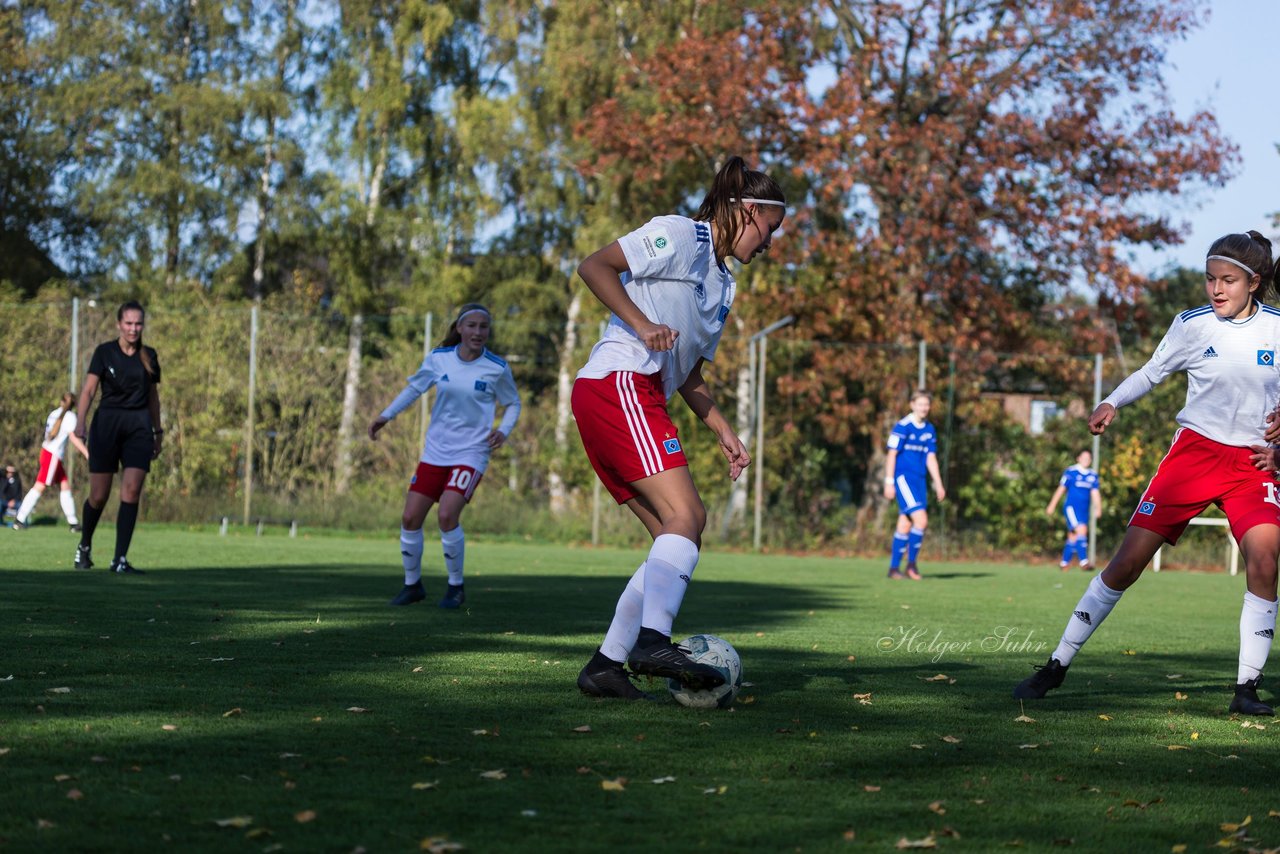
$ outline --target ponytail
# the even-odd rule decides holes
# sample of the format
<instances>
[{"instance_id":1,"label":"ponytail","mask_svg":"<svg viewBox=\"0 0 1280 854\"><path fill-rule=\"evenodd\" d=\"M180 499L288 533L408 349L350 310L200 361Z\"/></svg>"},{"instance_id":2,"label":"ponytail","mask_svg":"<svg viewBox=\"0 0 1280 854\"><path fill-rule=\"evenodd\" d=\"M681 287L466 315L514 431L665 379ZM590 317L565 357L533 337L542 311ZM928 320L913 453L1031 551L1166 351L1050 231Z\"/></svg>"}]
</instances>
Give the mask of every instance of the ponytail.
<instances>
[{"instance_id":1,"label":"ponytail","mask_svg":"<svg viewBox=\"0 0 1280 854\"><path fill-rule=\"evenodd\" d=\"M138 351L141 363L149 377L154 377L155 373L155 369L147 350L143 343L143 339L140 332L138 340ZM136 310L145 318L145 310L141 304L135 300L131 300L122 304L117 311L117 321L122 320L124 312L131 310Z\"/></svg>"},{"instance_id":2,"label":"ponytail","mask_svg":"<svg viewBox=\"0 0 1280 854\"><path fill-rule=\"evenodd\" d=\"M72 393L67 392L62 395L58 416L45 437L45 441L52 441L60 432L61 427L66 414L70 410L76 399Z\"/></svg>"},{"instance_id":3,"label":"ponytail","mask_svg":"<svg viewBox=\"0 0 1280 854\"><path fill-rule=\"evenodd\" d=\"M711 188L704 198L694 220L714 223L716 235L714 248L717 260L722 261L731 254L738 237L745 225L744 206L752 199L785 204L785 196L775 181L763 172L748 169L742 157L731 156L714 177Z\"/></svg>"}]
</instances>

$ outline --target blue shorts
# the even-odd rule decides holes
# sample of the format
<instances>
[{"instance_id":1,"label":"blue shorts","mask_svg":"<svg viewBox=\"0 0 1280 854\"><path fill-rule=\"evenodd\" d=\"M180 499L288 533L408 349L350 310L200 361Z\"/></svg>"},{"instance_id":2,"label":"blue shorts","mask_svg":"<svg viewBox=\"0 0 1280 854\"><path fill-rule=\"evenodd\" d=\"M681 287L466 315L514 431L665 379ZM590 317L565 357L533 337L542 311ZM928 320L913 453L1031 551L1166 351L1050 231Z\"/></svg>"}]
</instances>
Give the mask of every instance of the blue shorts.
<instances>
[{"instance_id":1,"label":"blue shorts","mask_svg":"<svg viewBox=\"0 0 1280 854\"><path fill-rule=\"evenodd\" d=\"M1087 526L1089 521L1089 505L1085 505L1077 506L1068 504L1063 507L1064 516L1067 528L1069 532L1073 532L1078 526Z\"/></svg>"},{"instance_id":2,"label":"blue shorts","mask_svg":"<svg viewBox=\"0 0 1280 854\"><path fill-rule=\"evenodd\" d=\"M909 515L915 511L927 509L927 478L925 474L900 474L895 476L895 490L900 513L904 515Z\"/></svg>"}]
</instances>

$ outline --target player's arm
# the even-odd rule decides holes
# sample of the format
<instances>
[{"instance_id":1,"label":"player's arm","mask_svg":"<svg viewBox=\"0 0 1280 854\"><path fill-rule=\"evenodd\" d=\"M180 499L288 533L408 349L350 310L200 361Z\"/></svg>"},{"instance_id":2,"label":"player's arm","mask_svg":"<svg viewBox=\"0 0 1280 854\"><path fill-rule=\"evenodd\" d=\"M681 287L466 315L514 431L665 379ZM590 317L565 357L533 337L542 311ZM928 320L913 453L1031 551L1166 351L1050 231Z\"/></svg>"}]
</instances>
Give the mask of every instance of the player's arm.
<instances>
[{"instance_id":1,"label":"player's arm","mask_svg":"<svg viewBox=\"0 0 1280 854\"><path fill-rule=\"evenodd\" d=\"M1066 492L1066 487L1060 483L1059 485L1053 494L1045 510L1046 515L1052 515L1058 503Z\"/></svg>"},{"instance_id":2,"label":"player's arm","mask_svg":"<svg viewBox=\"0 0 1280 854\"><path fill-rule=\"evenodd\" d=\"M521 410L521 403L512 372L508 366L499 378L496 391L496 398L499 404L503 406L503 417L498 427L491 430L487 440L488 447L492 450L496 450L504 444L518 420Z\"/></svg>"},{"instance_id":3,"label":"player's arm","mask_svg":"<svg viewBox=\"0 0 1280 854\"><path fill-rule=\"evenodd\" d=\"M652 323L627 294L621 280L621 274L631 272L620 242L614 241L586 258L579 266L577 272L594 296L614 314L634 331L647 348L656 351L665 351L673 348L679 333L666 325Z\"/></svg>"},{"instance_id":4,"label":"player's arm","mask_svg":"<svg viewBox=\"0 0 1280 854\"><path fill-rule=\"evenodd\" d=\"M417 372L408 378L407 385L397 396L392 403L370 422L368 432L370 439L376 441L378 432L388 423L406 409L433 386L437 379L436 373L431 364L431 355L427 356Z\"/></svg>"},{"instance_id":5,"label":"player's arm","mask_svg":"<svg viewBox=\"0 0 1280 854\"><path fill-rule=\"evenodd\" d=\"M938 501L943 501L946 495L946 491L941 478L940 470L935 453L930 452L926 458L926 468L931 478L936 496Z\"/></svg>"},{"instance_id":6,"label":"player's arm","mask_svg":"<svg viewBox=\"0 0 1280 854\"><path fill-rule=\"evenodd\" d=\"M82 439L85 435L88 414L99 383L99 375L91 372L86 374L85 380L82 386L77 406L77 423L73 435Z\"/></svg>"},{"instance_id":7,"label":"player's arm","mask_svg":"<svg viewBox=\"0 0 1280 854\"><path fill-rule=\"evenodd\" d=\"M884 497L892 500L895 496L895 482L894 473L896 469L896 458L898 453L896 449L889 449L886 454L884 482Z\"/></svg>"},{"instance_id":8,"label":"player's arm","mask_svg":"<svg viewBox=\"0 0 1280 854\"><path fill-rule=\"evenodd\" d=\"M716 405L701 371L703 359L698 359L684 384L679 388L679 392L689 407L717 437L720 449L730 464L729 477L735 481L751 462L747 447Z\"/></svg>"},{"instance_id":9,"label":"player's arm","mask_svg":"<svg viewBox=\"0 0 1280 854\"><path fill-rule=\"evenodd\" d=\"M1102 500L1100 490L1096 487L1091 490L1091 505L1094 519L1100 518L1102 514Z\"/></svg>"}]
</instances>

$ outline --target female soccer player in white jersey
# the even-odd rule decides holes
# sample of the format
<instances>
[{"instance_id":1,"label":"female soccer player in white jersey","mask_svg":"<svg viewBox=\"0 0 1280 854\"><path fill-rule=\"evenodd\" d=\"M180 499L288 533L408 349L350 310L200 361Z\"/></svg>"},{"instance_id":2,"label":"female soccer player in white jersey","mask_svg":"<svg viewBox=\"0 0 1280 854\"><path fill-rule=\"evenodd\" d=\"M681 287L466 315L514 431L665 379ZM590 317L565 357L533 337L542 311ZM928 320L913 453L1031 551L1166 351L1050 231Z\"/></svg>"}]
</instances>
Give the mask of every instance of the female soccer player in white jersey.
<instances>
[{"instance_id":1,"label":"female soccer player in white jersey","mask_svg":"<svg viewBox=\"0 0 1280 854\"><path fill-rule=\"evenodd\" d=\"M1211 247L1206 258L1206 291L1210 303L1178 315L1147 365L1124 380L1090 415L1089 430L1100 435L1116 416L1116 409L1141 397L1172 372L1184 369L1189 377L1186 404L1176 417L1179 429L1130 521L1125 538L1104 572L1095 577L1074 609L1060 643L1047 663L1013 689L1014 698L1037 699L1061 684L1076 653L1137 579L1161 545L1175 543L1190 521L1212 503L1223 509L1246 560L1247 585L1240 622L1240 647L1237 682L1230 712L1271 716L1273 709L1259 700L1257 690L1276 624L1277 558L1280 553L1280 502L1272 474L1256 469L1251 446L1262 445L1268 418L1280 400L1280 375L1275 362L1280 343L1280 311L1259 301L1274 285L1275 272L1270 243L1256 231L1220 237Z\"/></svg>"},{"instance_id":2,"label":"female soccer player in white jersey","mask_svg":"<svg viewBox=\"0 0 1280 854\"><path fill-rule=\"evenodd\" d=\"M580 673L577 686L589 696L647 699L629 680L623 662L636 674L674 678L694 688L714 687L724 681L717 670L694 662L670 640L673 622L698 559L706 512L688 470L683 449L665 403L676 392L716 436L734 480L751 461L746 447L715 404L702 374L702 362L713 359L736 293L730 257L743 265L768 248L785 215L785 199L777 184L765 173L747 169L742 158L731 156L720 170L694 218L661 215L584 259L577 271L594 295L613 313L605 332L577 377L570 401L590 463L615 500L631 509L654 539L651 550L622 593L602 645Z\"/></svg>"},{"instance_id":3,"label":"female soccer player in white jersey","mask_svg":"<svg viewBox=\"0 0 1280 854\"><path fill-rule=\"evenodd\" d=\"M472 302L463 306L439 348L432 351L393 402L368 425L369 437L375 440L380 429L434 386L437 392L420 461L405 497L400 542L405 581L402 590L391 600L390 605L409 605L426 598L420 576L424 542L423 525L432 504L439 503L437 517L448 580L447 590L438 605L453 610L465 603L464 564L465 537L459 518L485 471L491 452L504 444L519 418L521 403L509 365L486 348L491 332L491 315L485 306ZM494 427L497 405L504 408L501 425Z\"/></svg>"},{"instance_id":4,"label":"female soccer player in white jersey","mask_svg":"<svg viewBox=\"0 0 1280 854\"><path fill-rule=\"evenodd\" d=\"M75 433L77 418L74 408L77 397L70 393L64 393L58 407L51 411L47 417L39 462L38 474L32 488L25 496L17 513L14 526L16 530L24 529L41 495L48 485L59 484L61 507L72 532L79 532L80 528L70 483L63 465L65 449L69 441L87 460L89 448Z\"/></svg>"},{"instance_id":5,"label":"female soccer player in white jersey","mask_svg":"<svg viewBox=\"0 0 1280 854\"><path fill-rule=\"evenodd\" d=\"M1065 544L1060 563L1061 570L1069 570L1072 557L1078 557L1080 567L1086 570L1090 569L1088 550L1088 527L1091 519L1099 518L1101 511L1101 499L1098 474L1091 469L1092 453L1086 448L1077 455L1076 464L1065 469L1062 474L1058 486L1045 509L1045 514L1051 517L1058 502L1065 497L1063 511L1067 531Z\"/></svg>"},{"instance_id":6,"label":"female soccer player in white jersey","mask_svg":"<svg viewBox=\"0 0 1280 854\"><path fill-rule=\"evenodd\" d=\"M903 574L899 567L904 554L907 559L906 577L916 581L922 579L916 564L928 524L926 476L930 477L938 501L942 502L946 495L936 455L937 447L937 431L927 419L931 409L931 396L923 390L916 390L910 400L911 414L898 421L892 429L888 440L885 466L884 497L891 500L896 497L900 512L892 542L888 579L901 579Z\"/></svg>"}]
</instances>

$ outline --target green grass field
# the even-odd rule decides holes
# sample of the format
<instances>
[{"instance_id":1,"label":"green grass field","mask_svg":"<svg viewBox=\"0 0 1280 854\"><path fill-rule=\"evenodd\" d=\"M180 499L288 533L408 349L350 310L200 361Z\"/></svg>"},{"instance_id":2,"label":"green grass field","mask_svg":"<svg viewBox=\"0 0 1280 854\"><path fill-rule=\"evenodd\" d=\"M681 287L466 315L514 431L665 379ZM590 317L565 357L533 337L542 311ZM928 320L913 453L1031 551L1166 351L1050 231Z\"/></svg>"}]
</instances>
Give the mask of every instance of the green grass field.
<instances>
[{"instance_id":1,"label":"green grass field","mask_svg":"<svg viewBox=\"0 0 1280 854\"><path fill-rule=\"evenodd\" d=\"M676 625L677 633L719 633L738 647L749 682L731 711L696 712L677 705L590 700L576 692L575 675L596 646L641 552L474 540L468 544L468 604L456 614L430 605L445 583L435 545L428 543L428 603L395 610L384 604L401 583L395 539L227 536L142 525L130 558L150 573L140 578L69 569L76 537L49 525L0 537L0 847L11 850L476 851L820 851L930 847L958 851L1025 850L1151 851L1280 846L1279 724L1228 716L1243 578L1171 571L1142 579L1085 649L1061 690L1024 710L1009 696L1012 686L1048 655L1089 576L1044 565L923 564L929 576L921 583L886 581L880 561L706 553ZM106 566L115 530L102 526L95 560Z\"/></svg>"}]
</instances>

